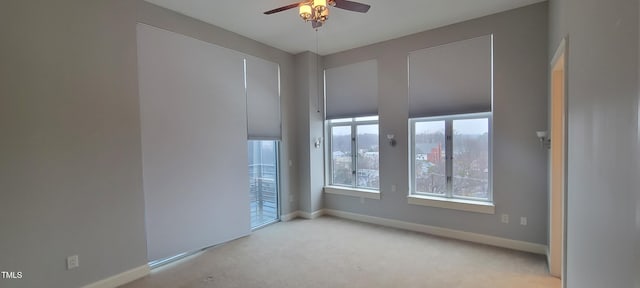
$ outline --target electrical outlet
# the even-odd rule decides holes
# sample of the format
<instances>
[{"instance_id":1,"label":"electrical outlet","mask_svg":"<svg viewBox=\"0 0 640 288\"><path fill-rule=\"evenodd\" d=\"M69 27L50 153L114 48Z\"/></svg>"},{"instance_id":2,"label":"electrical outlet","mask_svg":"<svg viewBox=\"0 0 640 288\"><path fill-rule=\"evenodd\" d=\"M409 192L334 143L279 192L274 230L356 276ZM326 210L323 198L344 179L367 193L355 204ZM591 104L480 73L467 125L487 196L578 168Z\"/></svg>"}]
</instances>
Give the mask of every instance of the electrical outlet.
<instances>
[{"instance_id":1,"label":"electrical outlet","mask_svg":"<svg viewBox=\"0 0 640 288\"><path fill-rule=\"evenodd\" d=\"M68 257L67 258L67 270L70 270L79 267L79 259L78 255L73 255Z\"/></svg>"},{"instance_id":2,"label":"electrical outlet","mask_svg":"<svg viewBox=\"0 0 640 288\"><path fill-rule=\"evenodd\" d=\"M520 220L520 225L526 226L527 224L527 217L521 217Z\"/></svg>"},{"instance_id":3,"label":"electrical outlet","mask_svg":"<svg viewBox=\"0 0 640 288\"><path fill-rule=\"evenodd\" d=\"M509 215L507 214L502 214L501 217L501 222L507 224L509 223Z\"/></svg>"},{"instance_id":4,"label":"electrical outlet","mask_svg":"<svg viewBox=\"0 0 640 288\"><path fill-rule=\"evenodd\" d=\"M396 188L397 190L396 186L397 185L391 185L391 192L396 192Z\"/></svg>"}]
</instances>

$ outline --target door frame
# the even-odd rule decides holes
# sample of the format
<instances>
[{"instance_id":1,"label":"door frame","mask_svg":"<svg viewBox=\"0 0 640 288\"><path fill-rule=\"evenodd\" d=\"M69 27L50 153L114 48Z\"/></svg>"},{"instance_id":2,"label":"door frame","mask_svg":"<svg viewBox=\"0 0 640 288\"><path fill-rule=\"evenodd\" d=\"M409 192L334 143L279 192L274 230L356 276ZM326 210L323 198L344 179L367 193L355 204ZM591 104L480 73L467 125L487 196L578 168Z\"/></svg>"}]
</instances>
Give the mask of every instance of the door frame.
<instances>
[{"instance_id":1,"label":"door frame","mask_svg":"<svg viewBox=\"0 0 640 288\"><path fill-rule=\"evenodd\" d=\"M561 117L562 142L560 147L552 142L550 146L549 185L549 244L548 263L551 274L562 279L562 287L566 287L566 271L567 235L567 218L568 164L568 69L568 37L564 37L561 41L550 63L549 77L550 81L550 113L549 117L550 121L550 131L551 141L555 140L553 135L558 133L553 132L554 122L559 120L554 118L555 105L561 104ZM561 148L561 165L562 181L560 195L555 194L554 187L554 180L553 176L558 168L554 168L554 153L556 148ZM560 81L561 87L559 96L555 89L556 81ZM561 231L559 243L555 239L554 231ZM556 79L557 73L561 73L561 80ZM560 99L555 99L558 97L563 97Z\"/></svg>"}]
</instances>

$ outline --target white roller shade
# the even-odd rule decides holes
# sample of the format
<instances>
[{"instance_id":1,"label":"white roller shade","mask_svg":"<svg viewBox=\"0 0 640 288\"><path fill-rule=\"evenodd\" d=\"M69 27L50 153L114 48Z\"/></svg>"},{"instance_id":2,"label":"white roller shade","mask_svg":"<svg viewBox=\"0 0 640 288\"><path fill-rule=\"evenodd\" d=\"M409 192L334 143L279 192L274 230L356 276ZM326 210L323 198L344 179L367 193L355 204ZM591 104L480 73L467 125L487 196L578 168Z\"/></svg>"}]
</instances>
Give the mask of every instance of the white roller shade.
<instances>
[{"instance_id":1,"label":"white roller shade","mask_svg":"<svg viewBox=\"0 0 640 288\"><path fill-rule=\"evenodd\" d=\"M327 69L325 71L326 118L330 119L345 118L378 115L378 73L377 60L370 60L353 64Z\"/></svg>"},{"instance_id":2,"label":"white roller shade","mask_svg":"<svg viewBox=\"0 0 640 288\"><path fill-rule=\"evenodd\" d=\"M254 140L281 140L281 127L279 73L279 65L268 61L253 57L246 57L246 82L248 133L248 138Z\"/></svg>"},{"instance_id":3,"label":"white roller shade","mask_svg":"<svg viewBox=\"0 0 640 288\"><path fill-rule=\"evenodd\" d=\"M484 36L411 52L408 57L409 69L409 118L492 111L492 35Z\"/></svg>"},{"instance_id":4,"label":"white roller shade","mask_svg":"<svg viewBox=\"0 0 640 288\"><path fill-rule=\"evenodd\" d=\"M138 65L141 120L143 171L148 259L152 261L191 251L197 250L250 234L249 201L246 140L246 99L244 95L244 56L233 51L175 33L138 23Z\"/></svg>"}]
</instances>

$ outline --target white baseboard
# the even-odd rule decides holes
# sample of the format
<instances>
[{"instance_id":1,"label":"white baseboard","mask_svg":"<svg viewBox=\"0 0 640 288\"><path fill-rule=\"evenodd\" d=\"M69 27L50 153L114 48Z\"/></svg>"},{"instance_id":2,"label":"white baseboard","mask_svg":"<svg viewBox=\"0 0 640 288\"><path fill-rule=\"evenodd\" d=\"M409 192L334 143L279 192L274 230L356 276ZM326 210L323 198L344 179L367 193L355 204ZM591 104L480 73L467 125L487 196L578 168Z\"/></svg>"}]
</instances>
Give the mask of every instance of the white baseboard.
<instances>
[{"instance_id":1,"label":"white baseboard","mask_svg":"<svg viewBox=\"0 0 640 288\"><path fill-rule=\"evenodd\" d=\"M298 211L298 213L299 217L307 219L315 219L321 216L326 214L325 211L325 209L321 209L310 213L303 211Z\"/></svg>"},{"instance_id":2,"label":"white baseboard","mask_svg":"<svg viewBox=\"0 0 640 288\"><path fill-rule=\"evenodd\" d=\"M551 265L551 259L550 250L548 246L546 247L545 248L545 253L548 266L546 267L550 267Z\"/></svg>"},{"instance_id":3,"label":"white baseboard","mask_svg":"<svg viewBox=\"0 0 640 288\"><path fill-rule=\"evenodd\" d=\"M296 211L283 215L280 216L280 220L284 222L290 221L294 219L299 217L299 211Z\"/></svg>"},{"instance_id":4,"label":"white baseboard","mask_svg":"<svg viewBox=\"0 0 640 288\"><path fill-rule=\"evenodd\" d=\"M486 235L450 229L420 224L402 221L383 218L329 209L324 209L322 214L363 222L424 233L439 236L494 246L516 250L545 255L547 251L547 246L539 244L509 239Z\"/></svg>"},{"instance_id":5,"label":"white baseboard","mask_svg":"<svg viewBox=\"0 0 640 288\"><path fill-rule=\"evenodd\" d=\"M128 283L148 275L150 273L150 269L148 265L143 265L138 267L121 273L99 281L93 283L85 286L82 288L114 288Z\"/></svg>"},{"instance_id":6,"label":"white baseboard","mask_svg":"<svg viewBox=\"0 0 640 288\"><path fill-rule=\"evenodd\" d=\"M299 218L310 219L314 219L319 217L325 214L325 212L323 208L312 213L307 212L298 210L290 213L289 214L281 215L280 220L284 222L293 220L294 219Z\"/></svg>"}]
</instances>

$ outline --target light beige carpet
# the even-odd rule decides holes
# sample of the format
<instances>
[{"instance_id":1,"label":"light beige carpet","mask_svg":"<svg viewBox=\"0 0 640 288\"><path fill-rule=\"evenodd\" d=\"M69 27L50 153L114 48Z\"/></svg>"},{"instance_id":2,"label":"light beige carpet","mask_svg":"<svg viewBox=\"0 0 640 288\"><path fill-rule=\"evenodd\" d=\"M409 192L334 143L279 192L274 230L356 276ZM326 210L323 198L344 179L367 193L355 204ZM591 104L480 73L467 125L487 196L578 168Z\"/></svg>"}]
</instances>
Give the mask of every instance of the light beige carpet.
<instances>
[{"instance_id":1,"label":"light beige carpet","mask_svg":"<svg viewBox=\"0 0 640 288\"><path fill-rule=\"evenodd\" d=\"M560 280L550 276L543 256L431 236L424 234L367 224L325 216L314 220L297 220L275 224L254 232L251 236L239 239L153 271L151 275L124 286L128 288L158 288L235 287L239 288L302 287L482 287L500 288L560 287Z\"/></svg>"}]
</instances>

